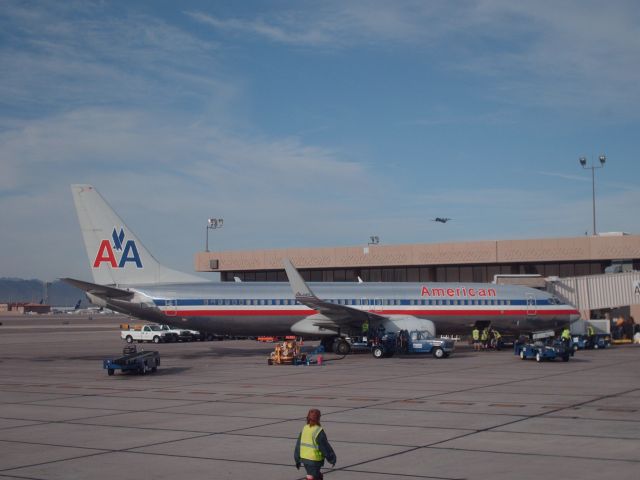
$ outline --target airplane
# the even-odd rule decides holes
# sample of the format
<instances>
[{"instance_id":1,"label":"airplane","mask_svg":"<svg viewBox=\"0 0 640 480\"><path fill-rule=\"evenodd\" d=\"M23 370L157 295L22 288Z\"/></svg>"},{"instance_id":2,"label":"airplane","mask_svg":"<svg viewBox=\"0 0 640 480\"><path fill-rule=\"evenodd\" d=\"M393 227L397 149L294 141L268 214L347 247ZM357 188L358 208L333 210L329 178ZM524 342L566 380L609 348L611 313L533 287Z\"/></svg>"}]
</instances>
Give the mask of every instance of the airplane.
<instances>
[{"instance_id":1,"label":"airplane","mask_svg":"<svg viewBox=\"0 0 640 480\"><path fill-rule=\"evenodd\" d=\"M432 221L437 222L443 223L443 224L448 222L448 221L452 220L451 218L443 217L437 217L434 219L432 219Z\"/></svg>"},{"instance_id":2,"label":"airplane","mask_svg":"<svg viewBox=\"0 0 640 480\"><path fill-rule=\"evenodd\" d=\"M61 279L83 290L91 303L147 321L200 331L206 334L254 336L269 335L278 336L295 335L308 338L319 338L327 350L342 354L349 353L350 346L344 337L354 332L360 332L363 324L368 322L370 330L392 332L417 330L452 334L467 333L473 325L490 325L503 331L522 332L558 328L578 319L579 311L546 292L522 286L481 283L394 283L306 282L288 257L282 260L289 282L218 282L170 269L157 261L92 185L72 185L73 197L94 282L68 278Z\"/></svg>"}]
</instances>

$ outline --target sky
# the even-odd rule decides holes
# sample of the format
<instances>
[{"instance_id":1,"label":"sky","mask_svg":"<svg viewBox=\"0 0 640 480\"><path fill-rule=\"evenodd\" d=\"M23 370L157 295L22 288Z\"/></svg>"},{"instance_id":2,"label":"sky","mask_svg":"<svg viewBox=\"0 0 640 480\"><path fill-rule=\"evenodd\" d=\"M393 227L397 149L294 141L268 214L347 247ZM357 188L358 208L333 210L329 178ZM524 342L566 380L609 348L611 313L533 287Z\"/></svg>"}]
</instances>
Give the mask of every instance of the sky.
<instances>
[{"instance_id":1,"label":"sky","mask_svg":"<svg viewBox=\"0 0 640 480\"><path fill-rule=\"evenodd\" d=\"M70 193L70 184L92 183L158 259L172 268L194 272L194 254L205 249L207 218L224 218L224 228L209 233L209 249L225 250L366 245L371 235L379 236L381 245L581 236L592 233L592 170L580 167L579 156L598 167L601 153L608 157L604 168L595 170L597 231L640 233L640 164L635 157L640 139L640 3L633 1L529 1L492 0L444 1L139 1L0 1L0 277L37 278L48 281L67 276L90 280L90 271ZM451 217L446 224L431 221L436 217Z\"/></svg>"}]
</instances>

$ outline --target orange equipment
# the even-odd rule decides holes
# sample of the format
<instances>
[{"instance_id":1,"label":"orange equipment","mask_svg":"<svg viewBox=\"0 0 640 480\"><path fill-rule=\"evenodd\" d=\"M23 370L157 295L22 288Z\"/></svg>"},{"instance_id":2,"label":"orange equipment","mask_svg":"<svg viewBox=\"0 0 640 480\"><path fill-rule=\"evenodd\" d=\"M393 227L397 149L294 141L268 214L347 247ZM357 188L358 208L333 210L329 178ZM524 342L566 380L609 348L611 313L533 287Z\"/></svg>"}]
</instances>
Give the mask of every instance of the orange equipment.
<instances>
[{"instance_id":1,"label":"orange equipment","mask_svg":"<svg viewBox=\"0 0 640 480\"><path fill-rule=\"evenodd\" d=\"M274 350L270 355L268 359L268 365L279 364L283 364L294 365L306 362L306 354L302 354L296 341L292 340L287 340L277 344Z\"/></svg>"}]
</instances>

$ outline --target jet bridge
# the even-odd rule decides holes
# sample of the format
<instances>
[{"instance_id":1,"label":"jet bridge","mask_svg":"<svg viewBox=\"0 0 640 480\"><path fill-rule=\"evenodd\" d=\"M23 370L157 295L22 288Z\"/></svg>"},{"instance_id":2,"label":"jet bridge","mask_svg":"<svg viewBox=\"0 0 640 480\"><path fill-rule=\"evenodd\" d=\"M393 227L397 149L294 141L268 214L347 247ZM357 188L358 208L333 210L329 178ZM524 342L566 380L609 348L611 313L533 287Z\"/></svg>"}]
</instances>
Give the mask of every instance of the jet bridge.
<instances>
[{"instance_id":1,"label":"jet bridge","mask_svg":"<svg viewBox=\"0 0 640 480\"><path fill-rule=\"evenodd\" d=\"M574 306L582 312L600 309L609 309L636 305L640 305L640 271L562 278L548 279L547 290L566 302Z\"/></svg>"}]
</instances>

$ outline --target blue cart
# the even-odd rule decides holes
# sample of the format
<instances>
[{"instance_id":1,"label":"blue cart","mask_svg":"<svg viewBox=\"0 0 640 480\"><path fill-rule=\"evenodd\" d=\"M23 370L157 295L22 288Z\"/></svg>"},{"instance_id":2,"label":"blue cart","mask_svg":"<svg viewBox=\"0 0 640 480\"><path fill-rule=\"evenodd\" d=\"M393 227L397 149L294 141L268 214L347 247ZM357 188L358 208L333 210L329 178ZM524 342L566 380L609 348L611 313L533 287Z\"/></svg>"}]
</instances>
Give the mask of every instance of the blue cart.
<instances>
[{"instance_id":1,"label":"blue cart","mask_svg":"<svg viewBox=\"0 0 640 480\"><path fill-rule=\"evenodd\" d=\"M534 359L538 362L546 360L553 360L560 358L565 362L569 361L572 354L572 350L559 341L548 343L538 341L533 343L526 343L518 345L515 352L522 360L530 359Z\"/></svg>"},{"instance_id":2,"label":"blue cart","mask_svg":"<svg viewBox=\"0 0 640 480\"><path fill-rule=\"evenodd\" d=\"M135 373L144 375L149 372L155 373L160 363L160 355L158 351L143 351L137 352L135 346L130 346L125 348L121 357L113 359L105 359L103 362L103 368L106 369L109 376L113 376L116 370L120 370L124 373Z\"/></svg>"},{"instance_id":3,"label":"blue cart","mask_svg":"<svg viewBox=\"0 0 640 480\"><path fill-rule=\"evenodd\" d=\"M396 353L401 354L430 354L439 359L448 357L453 353L456 343L452 340L432 337L428 332L418 331L406 332L396 335L390 333L384 336L373 344L371 348L372 355L376 358L391 357Z\"/></svg>"},{"instance_id":4,"label":"blue cart","mask_svg":"<svg viewBox=\"0 0 640 480\"><path fill-rule=\"evenodd\" d=\"M591 337L587 335L574 335L572 338L572 346L574 351L585 349L603 349L609 347L611 344L611 336L608 334L596 334Z\"/></svg>"}]
</instances>

